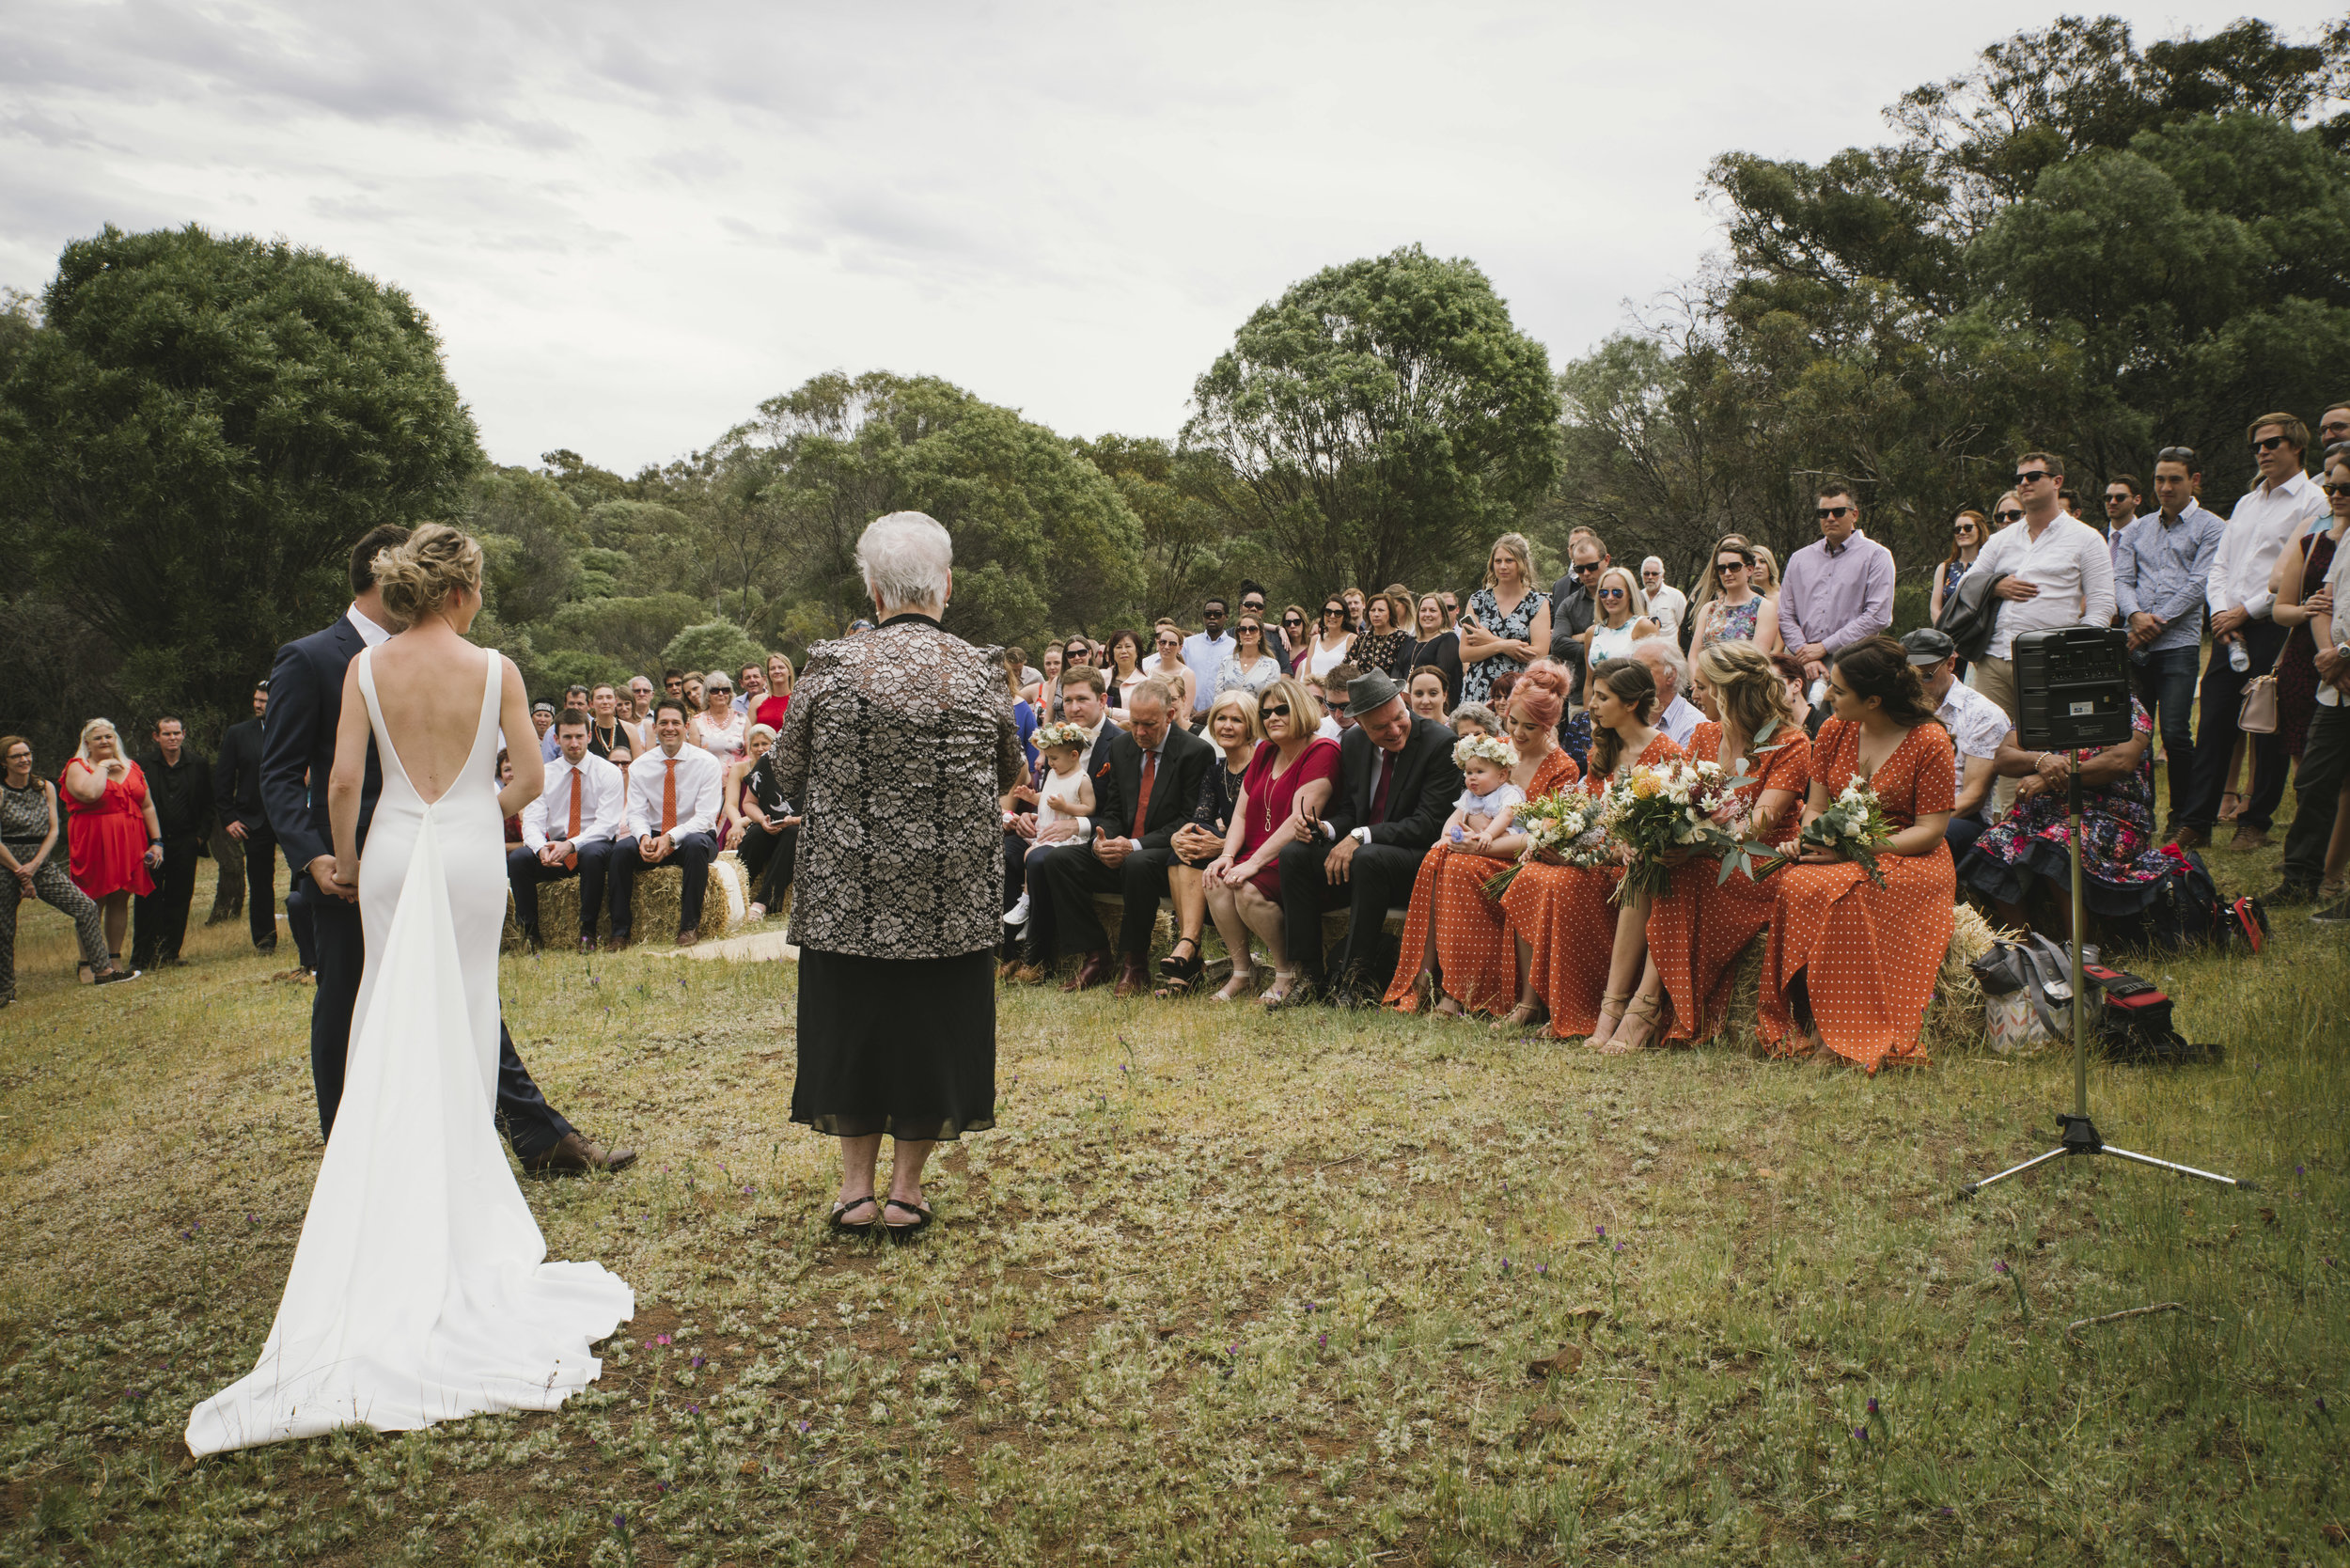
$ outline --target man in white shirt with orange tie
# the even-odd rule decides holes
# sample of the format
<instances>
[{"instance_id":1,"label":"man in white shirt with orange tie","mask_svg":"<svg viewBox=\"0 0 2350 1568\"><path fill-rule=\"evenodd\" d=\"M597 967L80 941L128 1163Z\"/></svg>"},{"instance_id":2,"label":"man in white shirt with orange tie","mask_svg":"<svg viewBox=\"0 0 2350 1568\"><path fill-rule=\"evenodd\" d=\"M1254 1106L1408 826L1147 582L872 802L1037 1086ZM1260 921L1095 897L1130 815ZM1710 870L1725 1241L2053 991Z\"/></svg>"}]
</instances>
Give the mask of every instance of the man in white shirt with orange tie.
<instances>
[{"instance_id":1,"label":"man in white shirt with orange tie","mask_svg":"<svg viewBox=\"0 0 2350 1568\"><path fill-rule=\"evenodd\" d=\"M634 761L626 776L624 830L610 857L611 923L607 950L620 950L631 941L633 883L640 870L674 863L682 868L681 916L676 946L688 948L699 940L698 926L710 866L717 852L715 836L722 789L722 766L712 752L685 744L687 714L682 700L665 697L655 704L653 725L656 744Z\"/></svg>"},{"instance_id":2,"label":"man in white shirt with orange tie","mask_svg":"<svg viewBox=\"0 0 2350 1568\"><path fill-rule=\"evenodd\" d=\"M526 949L541 947L538 890L541 883L580 878L580 951L593 951L604 900L609 858L623 828L623 775L618 766L590 750L590 717L585 711L571 709L559 714L552 731L557 745L557 756L546 765L546 790L522 811L523 845L509 852L508 867L517 919Z\"/></svg>"}]
</instances>

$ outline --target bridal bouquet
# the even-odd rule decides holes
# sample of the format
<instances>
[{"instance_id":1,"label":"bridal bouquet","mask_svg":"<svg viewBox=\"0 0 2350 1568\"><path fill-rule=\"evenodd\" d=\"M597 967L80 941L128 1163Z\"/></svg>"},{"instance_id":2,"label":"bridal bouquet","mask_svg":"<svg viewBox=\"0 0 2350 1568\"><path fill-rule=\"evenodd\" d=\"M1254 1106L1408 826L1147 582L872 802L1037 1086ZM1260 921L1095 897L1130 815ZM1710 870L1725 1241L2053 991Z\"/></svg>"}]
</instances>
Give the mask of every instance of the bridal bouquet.
<instances>
[{"instance_id":1,"label":"bridal bouquet","mask_svg":"<svg viewBox=\"0 0 2350 1568\"><path fill-rule=\"evenodd\" d=\"M1567 866L1588 868L1608 858L1606 831L1600 821L1601 800L1576 789L1568 789L1527 802L1518 808L1512 819L1512 828L1525 834L1529 843L1518 861L1482 884L1486 898L1498 901L1527 863L1546 853Z\"/></svg>"},{"instance_id":2,"label":"bridal bouquet","mask_svg":"<svg viewBox=\"0 0 2350 1568\"><path fill-rule=\"evenodd\" d=\"M1671 869L1661 858L1668 850L1696 850L1720 830L1712 823L1712 813L1719 805L1707 792L1710 780L1697 771L1700 765L1719 774L1717 765L1673 762L1656 766L1637 766L1609 785L1602 798L1601 818L1609 837L1631 853L1625 874L1610 896L1618 903L1626 896L1659 892L1669 885Z\"/></svg>"},{"instance_id":3,"label":"bridal bouquet","mask_svg":"<svg viewBox=\"0 0 2350 1568\"><path fill-rule=\"evenodd\" d=\"M1803 827L1794 847L1787 853L1776 855L1751 873L1759 879L1792 862L1806 845L1839 851L1859 866L1879 887L1887 885L1878 864L1878 851L1895 832L1872 786L1861 777L1854 777L1821 814Z\"/></svg>"}]
</instances>

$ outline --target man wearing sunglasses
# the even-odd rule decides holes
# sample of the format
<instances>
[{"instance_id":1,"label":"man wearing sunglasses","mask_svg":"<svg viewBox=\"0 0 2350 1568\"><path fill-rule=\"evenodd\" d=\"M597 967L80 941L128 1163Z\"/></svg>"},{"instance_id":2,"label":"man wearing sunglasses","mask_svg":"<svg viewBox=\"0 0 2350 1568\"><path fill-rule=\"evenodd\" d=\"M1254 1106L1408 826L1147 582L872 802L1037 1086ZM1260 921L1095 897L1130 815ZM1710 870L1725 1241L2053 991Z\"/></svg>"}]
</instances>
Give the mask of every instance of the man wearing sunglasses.
<instances>
[{"instance_id":1,"label":"man wearing sunglasses","mask_svg":"<svg viewBox=\"0 0 2350 1568\"><path fill-rule=\"evenodd\" d=\"M1217 676L1224 660L1232 652L1234 644L1226 630L1228 605L1223 596L1210 596L1203 602L1202 618L1205 630L1185 638L1181 656L1194 675L1192 712L1187 722L1194 726L1204 717L1209 703L1215 691Z\"/></svg>"},{"instance_id":2,"label":"man wearing sunglasses","mask_svg":"<svg viewBox=\"0 0 2350 1568\"><path fill-rule=\"evenodd\" d=\"M1240 602L1242 615L1254 616L1261 623L1264 651L1275 659L1284 673L1290 669L1292 647L1285 622L1277 622L1266 613L1267 591L1262 585L1251 580L1244 580L1241 586Z\"/></svg>"},{"instance_id":3,"label":"man wearing sunglasses","mask_svg":"<svg viewBox=\"0 0 2350 1568\"><path fill-rule=\"evenodd\" d=\"M1569 717L1580 708L1588 633L1598 614L1593 593L1599 575L1612 560L1598 536L1588 529L1577 529L1570 538L1570 570L1553 584L1550 599L1551 620L1550 657L1566 667L1570 681Z\"/></svg>"},{"instance_id":4,"label":"man wearing sunglasses","mask_svg":"<svg viewBox=\"0 0 2350 1568\"><path fill-rule=\"evenodd\" d=\"M2207 844L2230 775L2243 688L2275 667L2288 633L2274 621L2270 577L2284 546L2326 512L2326 497L2302 470L2310 434L2302 420L2287 412L2261 415L2247 433L2260 478L2232 508L2206 584L2214 651L2202 679L2192 798L2179 813L2178 843L2185 847ZM2264 847L2287 780L2286 758L2279 735L2251 733L2254 776L2230 847L2245 849Z\"/></svg>"},{"instance_id":5,"label":"man wearing sunglasses","mask_svg":"<svg viewBox=\"0 0 2350 1568\"><path fill-rule=\"evenodd\" d=\"M1804 666L1807 684L1825 679L1827 665L1841 650L1889 630L1896 572L1891 552L1860 531L1856 496L1847 484L1833 480L1818 489L1815 511L1823 538L1793 554L1782 575L1778 609L1783 646Z\"/></svg>"},{"instance_id":6,"label":"man wearing sunglasses","mask_svg":"<svg viewBox=\"0 0 2350 1568\"><path fill-rule=\"evenodd\" d=\"M2201 628L2207 584L2225 525L2222 519L2199 504L2195 494L2201 477L2199 457L2192 448L2169 446L2158 450L2153 477L2156 509L2123 529L2114 550L2116 603L2127 629L2133 689L2160 729L2169 776L2171 826L2191 796L2196 752L2193 737L2193 704L2201 660Z\"/></svg>"},{"instance_id":7,"label":"man wearing sunglasses","mask_svg":"<svg viewBox=\"0 0 2350 1568\"><path fill-rule=\"evenodd\" d=\"M2013 639L2024 633L2065 626L2105 627L2111 623L2115 609L2112 557L2100 531L2064 511L2060 498L2064 476L2062 460L2045 452L2030 451L2017 459L2013 489L2026 514L2020 524L2001 531L1985 543L1969 572L2003 577L1992 592L2001 602L1989 643L1970 669L1969 682L2014 723L2020 707L2012 659ZM1998 808L2004 810L2014 793L2015 780L2001 779L1997 791Z\"/></svg>"}]
</instances>

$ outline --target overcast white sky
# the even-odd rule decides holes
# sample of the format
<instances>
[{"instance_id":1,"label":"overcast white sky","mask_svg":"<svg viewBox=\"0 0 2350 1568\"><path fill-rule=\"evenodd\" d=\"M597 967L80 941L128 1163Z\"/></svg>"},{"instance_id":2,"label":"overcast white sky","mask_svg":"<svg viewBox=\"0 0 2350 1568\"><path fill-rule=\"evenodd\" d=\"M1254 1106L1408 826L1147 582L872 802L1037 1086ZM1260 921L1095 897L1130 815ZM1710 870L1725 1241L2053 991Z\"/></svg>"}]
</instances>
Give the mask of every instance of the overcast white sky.
<instances>
[{"instance_id":1,"label":"overcast white sky","mask_svg":"<svg viewBox=\"0 0 2350 1568\"><path fill-rule=\"evenodd\" d=\"M623 472L703 446L765 399L829 368L936 373L1069 433L1174 433L1192 384L1251 309L1320 267L1408 243L1476 259L1556 363L1581 353L1699 263L1716 237L1700 185L1710 158L1728 149L1810 159L1887 135L1879 110L1912 85L1962 71L1980 46L2070 9L2124 13L2141 40L2226 25L2242 5L647 5L316 0L301 5L0 0L0 283L38 290L64 243L108 222L132 229L196 223L321 247L409 290L432 318L494 459L524 463L560 445ZM2299 0L2257 12L2298 31L2339 8Z\"/></svg>"}]
</instances>

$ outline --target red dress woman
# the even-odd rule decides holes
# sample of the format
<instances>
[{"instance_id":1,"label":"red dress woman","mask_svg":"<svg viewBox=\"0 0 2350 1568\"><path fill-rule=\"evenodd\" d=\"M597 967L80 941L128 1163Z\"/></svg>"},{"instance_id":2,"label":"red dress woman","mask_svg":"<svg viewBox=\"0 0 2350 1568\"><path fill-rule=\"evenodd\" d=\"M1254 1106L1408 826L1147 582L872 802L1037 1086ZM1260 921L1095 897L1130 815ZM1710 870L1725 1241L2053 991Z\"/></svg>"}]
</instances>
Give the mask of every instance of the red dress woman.
<instances>
[{"instance_id":1,"label":"red dress woman","mask_svg":"<svg viewBox=\"0 0 2350 1568\"><path fill-rule=\"evenodd\" d=\"M1276 971L1275 984L1259 998L1270 1006L1285 1001L1295 981L1298 965L1287 951L1279 888L1278 851L1292 839L1299 808L1319 812L1336 787L1340 754L1337 742L1316 735L1322 713L1305 686L1293 677L1278 677L1257 695L1260 722L1265 736L1246 770L1222 854L1202 870L1202 886L1209 910L1234 964L1230 981L1211 999L1232 1001L1255 982L1249 945L1252 933L1266 946Z\"/></svg>"},{"instance_id":2,"label":"red dress woman","mask_svg":"<svg viewBox=\"0 0 2350 1568\"><path fill-rule=\"evenodd\" d=\"M1401 949L1405 958L1383 1000L1406 1013L1418 1011L1421 975L1432 975L1431 993L1440 987L1443 994L1434 1010L1438 1016L1508 1012L1521 993L1513 943L1505 927L1501 906L1484 895L1483 886L1525 851L1524 834L1507 834L1483 852L1455 851L1440 840L1424 858L1410 901ZM1504 727L1521 760L1512 777L1530 801L1574 786L1581 769L1555 742L1569 687L1563 671L1545 659L1528 667L1512 690Z\"/></svg>"},{"instance_id":3,"label":"red dress woman","mask_svg":"<svg viewBox=\"0 0 2350 1568\"><path fill-rule=\"evenodd\" d=\"M1723 881L1718 860L1701 855L1673 870L1670 886L1653 900L1647 926L1650 965L1671 1018L1664 1038L1679 1041L1709 1039L1717 1031L1729 1001L1727 991L1739 954L1769 923L1778 894L1770 879L1759 883L1736 869ZM1798 832L1798 812L1791 807L1808 789L1812 745L1791 719L1771 731L1760 754L1742 760L1742 771L1755 779L1738 792L1748 812L1765 796L1785 797L1787 803L1760 840L1780 848ZM1709 721L1694 730L1688 753L1692 761L1720 761L1723 727ZM1764 659L1765 681L1783 702L1783 682ZM1634 1013L1642 1012L1641 997L1636 996ZM1658 994L1644 983L1641 996Z\"/></svg>"},{"instance_id":4,"label":"red dress woman","mask_svg":"<svg viewBox=\"0 0 2350 1568\"><path fill-rule=\"evenodd\" d=\"M148 785L137 763L125 760L110 770L107 758L87 762L78 756L69 760L59 779L59 796L68 812L70 871L72 881L87 895L102 903L110 894L124 892L142 898L152 894L153 885L148 867L149 836L146 820ZM90 781L102 776L106 780L96 801L85 801L68 786L78 779L86 789Z\"/></svg>"},{"instance_id":5,"label":"red dress woman","mask_svg":"<svg viewBox=\"0 0 2350 1568\"><path fill-rule=\"evenodd\" d=\"M1622 866L1571 867L1536 861L1527 863L1502 897L1505 921L1524 964L1525 985L1517 1008L1496 1027L1522 1026L1534 1016L1538 1003L1548 1008L1554 1038L1590 1037L1604 1046L1628 1003L1645 960L1645 927L1610 900L1623 875ZM1682 749L1653 723L1657 692L1647 667L1634 659L1611 659L1593 666L1586 694L1594 727L1590 771L1580 787L1595 796L1636 765L1654 766L1681 757Z\"/></svg>"},{"instance_id":6,"label":"red dress woman","mask_svg":"<svg viewBox=\"0 0 2350 1568\"><path fill-rule=\"evenodd\" d=\"M1876 854L1882 888L1858 866L1818 847L1775 875L1776 893L1760 1008L1762 1037L1778 1054L1794 1055L1824 1047L1873 1073L1884 1060L1927 1063L1919 1030L1950 943L1956 891L1954 866L1943 837L1954 798L1954 749L1901 644L1880 635L1845 650L1828 673L1835 718L1824 724L1815 741L1807 822L1857 777L1869 780L1896 833ZM1809 1002L1810 1032L1795 1032L1798 1005Z\"/></svg>"}]
</instances>

